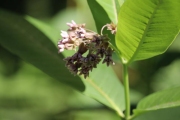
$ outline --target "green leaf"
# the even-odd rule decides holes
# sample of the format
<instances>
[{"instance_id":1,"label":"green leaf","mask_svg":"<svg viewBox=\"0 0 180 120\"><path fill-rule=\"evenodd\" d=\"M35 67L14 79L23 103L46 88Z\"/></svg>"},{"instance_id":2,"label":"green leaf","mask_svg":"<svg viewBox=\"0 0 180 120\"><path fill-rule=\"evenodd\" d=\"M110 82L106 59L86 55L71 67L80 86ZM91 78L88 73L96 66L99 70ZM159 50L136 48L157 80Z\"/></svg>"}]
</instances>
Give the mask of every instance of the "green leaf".
<instances>
[{"instance_id":1,"label":"green leaf","mask_svg":"<svg viewBox=\"0 0 180 120\"><path fill-rule=\"evenodd\" d=\"M0 44L4 47L24 60L32 64L38 68L52 77L79 90L82 91L84 90L84 86L80 78L76 77L72 77L71 75L65 67L62 55L58 55L57 51L58 51L56 46L51 42L49 38L45 36L45 35L26 20L22 17L11 13L0 10Z\"/></svg>"},{"instance_id":2,"label":"green leaf","mask_svg":"<svg viewBox=\"0 0 180 120\"><path fill-rule=\"evenodd\" d=\"M180 13L179 15L180 7L180 1L178 0L126 0L126 1L122 6L118 16L118 27L116 37L116 44L121 53L120 57L121 56L124 60L124 63L129 63L136 60L140 60L145 59L161 54L167 50L167 49L173 41L178 33L179 33L180 25Z\"/></svg>"},{"instance_id":3,"label":"green leaf","mask_svg":"<svg viewBox=\"0 0 180 120\"><path fill-rule=\"evenodd\" d=\"M90 77L86 79L83 80L86 87L86 89L84 93L85 94L99 101L109 107L116 111L118 115L122 117L124 116L122 112L125 108L124 94L124 90L122 84L120 84L120 82L112 69L113 68L107 67L107 66L103 64L104 65L100 64L102 65L98 65L97 69L94 69L92 73L90 73Z\"/></svg>"},{"instance_id":4,"label":"green leaf","mask_svg":"<svg viewBox=\"0 0 180 120\"><path fill-rule=\"evenodd\" d=\"M175 112L178 110L179 112L180 108L180 87L175 87L177 88L170 88L153 94L143 99L138 103L137 107L138 108L134 110L134 118L136 115L137 119L139 116L152 116L149 118L156 118L157 116L158 115L158 119L160 119L159 117L165 118L162 120L170 120L165 117L167 117L169 118L173 116L176 117L180 117L179 113ZM160 113L159 116L157 113ZM169 112L169 114L166 113ZM147 115L142 115L145 114ZM157 115L155 115L156 113ZM138 118L137 120L139 120ZM174 114L175 113L177 114ZM175 115L172 115L173 114Z\"/></svg>"},{"instance_id":5,"label":"green leaf","mask_svg":"<svg viewBox=\"0 0 180 120\"><path fill-rule=\"evenodd\" d=\"M117 16L121 5L123 4L124 0L87 0L89 6L91 11L94 18L98 33L100 33L103 26L107 24L108 23L114 22L116 25L118 21L117 20L118 16ZM114 35L113 35L108 31L104 31L103 34L109 34L109 36L111 39L112 40L111 42L115 47L115 39Z\"/></svg>"},{"instance_id":6,"label":"green leaf","mask_svg":"<svg viewBox=\"0 0 180 120\"><path fill-rule=\"evenodd\" d=\"M73 120L86 120L84 119L93 120L123 120L119 118L119 116L113 112L109 110L103 109L96 109L88 110L84 109L86 110L77 110L69 111L59 115L58 117L56 115L56 118L60 118L58 119L61 120L71 120L73 117Z\"/></svg>"},{"instance_id":7,"label":"green leaf","mask_svg":"<svg viewBox=\"0 0 180 120\"><path fill-rule=\"evenodd\" d=\"M92 13L94 17L95 21L95 22L99 23L97 22L102 23L104 21L108 22L112 22L116 24L118 23L118 13L120 9L120 6L123 4L124 0L102 0L104 1L100 0L88 0L88 3ZM106 21L110 19L112 21ZM104 14L101 13L106 13ZM101 18L106 18L104 19ZM105 22L104 24L106 24Z\"/></svg>"},{"instance_id":8,"label":"green leaf","mask_svg":"<svg viewBox=\"0 0 180 120\"><path fill-rule=\"evenodd\" d=\"M155 93L141 100L138 104L137 109L152 110L166 108L178 106L180 106L180 87L175 87L177 88L171 88Z\"/></svg>"},{"instance_id":9,"label":"green leaf","mask_svg":"<svg viewBox=\"0 0 180 120\"><path fill-rule=\"evenodd\" d=\"M158 110L150 111L143 113L138 116L137 116L134 118L130 120L179 120L180 116L179 111L180 111L180 107L173 107L175 108L170 108L162 109Z\"/></svg>"},{"instance_id":10,"label":"green leaf","mask_svg":"<svg viewBox=\"0 0 180 120\"><path fill-rule=\"evenodd\" d=\"M123 85L122 85L111 67L107 67L106 65L100 63L100 65L98 65L96 69L92 69L94 70L90 73L90 77L84 79L82 75L81 77L85 85L86 90L82 93L90 97L95 99L101 103L102 103L107 106L116 111L118 115L122 117L124 116L122 112L125 108L124 93ZM43 24L42 22L37 20L30 17L27 17L27 18L30 22L36 26L41 30L53 41L54 41L55 37L50 33L52 32L55 34L59 35L59 30L57 31L53 31L52 28L46 26L48 26L47 24ZM71 56L75 53L72 51L64 51L63 53L67 58L67 56Z\"/></svg>"}]
</instances>

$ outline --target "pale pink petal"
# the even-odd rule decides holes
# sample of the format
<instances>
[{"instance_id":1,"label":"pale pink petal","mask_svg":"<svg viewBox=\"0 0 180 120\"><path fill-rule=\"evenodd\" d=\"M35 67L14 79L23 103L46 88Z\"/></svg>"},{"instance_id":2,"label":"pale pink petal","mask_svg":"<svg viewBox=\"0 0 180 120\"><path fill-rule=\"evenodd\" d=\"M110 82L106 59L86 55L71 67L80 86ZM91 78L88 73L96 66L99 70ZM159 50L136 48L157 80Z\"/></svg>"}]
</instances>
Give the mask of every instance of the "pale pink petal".
<instances>
[{"instance_id":1,"label":"pale pink petal","mask_svg":"<svg viewBox=\"0 0 180 120\"><path fill-rule=\"evenodd\" d=\"M70 27L73 27L73 24L69 23L65 23Z\"/></svg>"},{"instance_id":2,"label":"pale pink petal","mask_svg":"<svg viewBox=\"0 0 180 120\"><path fill-rule=\"evenodd\" d=\"M61 44L57 46L59 47L57 48L61 49L65 47L65 45L63 44Z\"/></svg>"},{"instance_id":3,"label":"pale pink petal","mask_svg":"<svg viewBox=\"0 0 180 120\"><path fill-rule=\"evenodd\" d=\"M63 52L64 50L64 48L60 49L59 48L59 53Z\"/></svg>"},{"instance_id":4,"label":"pale pink petal","mask_svg":"<svg viewBox=\"0 0 180 120\"><path fill-rule=\"evenodd\" d=\"M83 33L86 33L86 30L85 29L80 27L80 30L79 31Z\"/></svg>"},{"instance_id":5,"label":"pale pink petal","mask_svg":"<svg viewBox=\"0 0 180 120\"><path fill-rule=\"evenodd\" d=\"M73 25L77 25L76 24L73 20L71 21Z\"/></svg>"},{"instance_id":6,"label":"pale pink petal","mask_svg":"<svg viewBox=\"0 0 180 120\"><path fill-rule=\"evenodd\" d=\"M71 30L73 26L74 27L77 27L77 24L72 20L71 22L73 23L66 23L70 28Z\"/></svg>"},{"instance_id":7,"label":"pale pink petal","mask_svg":"<svg viewBox=\"0 0 180 120\"><path fill-rule=\"evenodd\" d=\"M69 37L68 33L65 31L61 31L61 35L64 39L65 38Z\"/></svg>"},{"instance_id":8,"label":"pale pink petal","mask_svg":"<svg viewBox=\"0 0 180 120\"><path fill-rule=\"evenodd\" d=\"M62 40L60 40L59 42L58 40L58 45L61 44L62 44Z\"/></svg>"},{"instance_id":9,"label":"pale pink petal","mask_svg":"<svg viewBox=\"0 0 180 120\"><path fill-rule=\"evenodd\" d=\"M77 30L77 34L78 34L80 38L84 38L85 36L86 30L80 27L78 31Z\"/></svg>"},{"instance_id":10,"label":"pale pink petal","mask_svg":"<svg viewBox=\"0 0 180 120\"><path fill-rule=\"evenodd\" d=\"M63 38L62 43L67 43L69 40L69 38Z\"/></svg>"}]
</instances>

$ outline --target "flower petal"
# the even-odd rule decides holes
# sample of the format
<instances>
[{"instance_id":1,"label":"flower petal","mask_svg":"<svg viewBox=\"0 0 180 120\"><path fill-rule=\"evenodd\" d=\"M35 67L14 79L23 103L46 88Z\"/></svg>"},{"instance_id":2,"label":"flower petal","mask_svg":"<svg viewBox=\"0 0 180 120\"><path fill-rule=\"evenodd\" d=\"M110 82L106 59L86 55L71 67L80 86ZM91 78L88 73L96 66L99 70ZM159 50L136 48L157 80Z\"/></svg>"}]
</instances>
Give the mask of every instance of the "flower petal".
<instances>
[{"instance_id":1,"label":"flower petal","mask_svg":"<svg viewBox=\"0 0 180 120\"><path fill-rule=\"evenodd\" d=\"M69 36L67 32L65 31L61 31L61 36L64 38L68 38Z\"/></svg>"},{"instance_id":2,"label":"flower petal","mask_svg":"<svg viewBox=\"0 0 180 120\"><path fill-rule=\"evenodd\" d=\"M59 47L57 48L61 49L65 47L65 45L63 44L61 44L57 46Z\"/></svg>"},{"instance_id":3,"label":"flower petal","mask_svg":"<svg viewBox=\"0 0 180 120\"><path fill-rule=\"evenodd\" d=\"M61 49L60 48L58 52L60 53L64 51L64 48Z\"/></svg>"}]
</instances>

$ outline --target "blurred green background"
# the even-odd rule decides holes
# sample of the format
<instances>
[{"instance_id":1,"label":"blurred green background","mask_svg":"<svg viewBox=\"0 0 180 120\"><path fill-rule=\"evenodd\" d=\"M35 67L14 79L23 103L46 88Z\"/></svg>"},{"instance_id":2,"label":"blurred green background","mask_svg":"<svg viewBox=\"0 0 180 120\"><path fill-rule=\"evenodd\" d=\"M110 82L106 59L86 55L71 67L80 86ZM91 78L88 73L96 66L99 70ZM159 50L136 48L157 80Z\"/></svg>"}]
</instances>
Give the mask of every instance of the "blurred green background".
<instances>
[{"instance_id":1,"label":"blurred green background","mask_svg":"<svg viewBox=\"0 0 180 120\"><path fill-rule=\"evenodd\" d=\"M69 87L66 86L48 76L30 64L24 61L17 56L9 52L0 45L0 120L85 120L83 119L90 120L98 119L109 120L114 120L118 119L117 115L111 110L94 100L85 96ZM180 85L179 78L180 80L180 59L179 61L180 53L180 37L179 35L175 41L165 54L146 60L136 62L132 64L129 69L132 108L136 107L137 102L145 96L157 91L171 87L178 86ZM22 15L28 15L47 23L56 29L61 30L67 30L66 22L74 20L78 23L86 23L86 28L96 31L95 24L86 0L0 0L0 8ZM120 62L115 58L116 65L112 67L121 81L122 75L121 76L122 67Z\"/></svg>"}]
</instances>

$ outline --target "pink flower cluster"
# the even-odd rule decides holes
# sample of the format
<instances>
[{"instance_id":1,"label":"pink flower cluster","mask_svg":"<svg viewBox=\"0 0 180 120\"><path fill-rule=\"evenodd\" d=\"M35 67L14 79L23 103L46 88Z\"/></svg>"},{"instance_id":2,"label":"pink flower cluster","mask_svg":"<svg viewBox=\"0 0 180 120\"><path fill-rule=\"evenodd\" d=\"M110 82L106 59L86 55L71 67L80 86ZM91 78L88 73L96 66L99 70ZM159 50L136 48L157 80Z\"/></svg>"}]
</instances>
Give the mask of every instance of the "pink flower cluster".
<instances>
[{"instance_id":1,"label":"pink flower cluster","mask_svg":"<svg viewBox=\"0 0 180 120\"><path fill-rule=\"evenodd\" d=\"M75 54L71 56L64 59L65 63L66 61L66 66L72 74L77 75L84 75L84 79L85 78L89 76L89 72L96 68L100 61L103 60L102 64L103 63L106 63L107 66L114 63L112 59L112 55L114 51L110 46L109 44L109 40L110 40L107 35L100 35L95 32L85 29L85 24L76 24L72 19L72 23L67 23L67 24L69 27L70 28L66 31L61 31L61 34L62 38L58 43L59 52L63 52L65 49L68 50L76 50L77 46L78 48L78 49ZM114 25L112 24L108 24L103 27L103 28L106 27L114 34L115 34L116 29Z\"/></svg>"},{"instance_id":2,"label":"pink flower cluster","mask_svg":"<svg viewBox=\"0 0 180 120\"><path fill-rule=\"evenodd\" d=\"M77 46L78 47L80 45L85 37L86 33L86 32L85 28L84 30L85 24L76 24L72 19L72 23L67 23L67 24L70 28L66 31L61 31L62 41L61 39L58 43L59 52L63 52L65 50L63 49L70 50L75 50Z\"/></svg>"}]
</instances>

